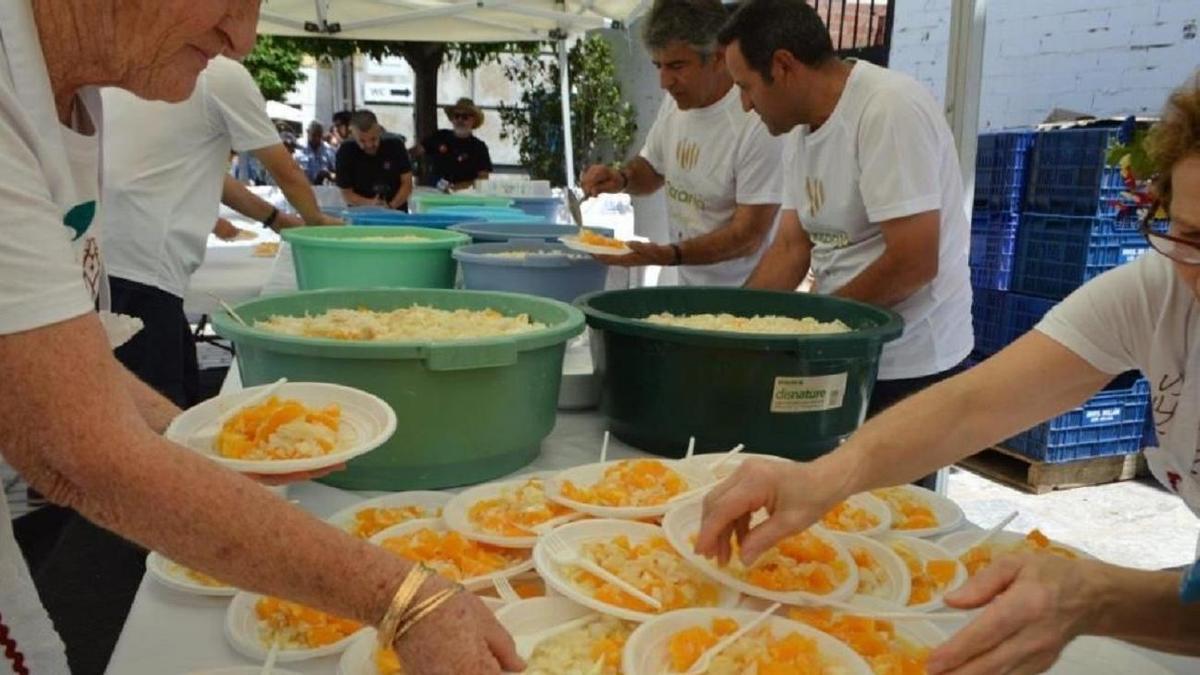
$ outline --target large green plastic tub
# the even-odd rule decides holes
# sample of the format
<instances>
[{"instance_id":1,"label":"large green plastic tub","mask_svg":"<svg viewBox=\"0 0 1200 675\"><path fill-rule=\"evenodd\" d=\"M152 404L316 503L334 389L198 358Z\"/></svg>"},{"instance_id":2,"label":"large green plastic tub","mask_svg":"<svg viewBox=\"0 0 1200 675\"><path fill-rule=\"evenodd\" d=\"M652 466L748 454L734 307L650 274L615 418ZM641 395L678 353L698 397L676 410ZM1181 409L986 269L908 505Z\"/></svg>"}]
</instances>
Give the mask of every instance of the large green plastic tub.
<instances>
[{"instance_id":1,"label":"large green plastic tub","mask_svg":"<svg viewBox=\"0 0 1200 675\"><path fill-rule=\"evenodd\" d=\"M316 290L330 288L452 288L455 282L456 264L451 255L453 249L471 242L470 237L459 233L429 228L402 226L320 226L284 230L281 237L291 245L298 286L302 290ZM367 238L406 236L419 236L428 240L423 242L361 240Z\"/></svg>"},{"instance_id":2,"label":"large green plastic tub","mask_svg":"<svg viewBox=\"0 0 1200 675\"><path fill-rule=\"evenodd\" d=\"M448 487L478 483L511 473L536 458L541 442L554 426L565 342L583 331L583 315L572 306L557 301L509 293L418 289L341 289L287 294L249 301L234 308L250 324L273 315L317 314L332 308L361 308L387 310L418 304L447 309L494 309L508 315L525 313L548 328L521 335L444 343L356 342L286 336L240 325L222 312L213 317L217 331L234 342L243 384L249 386L271 382L283 376L293 381L329 382L355 387L381 397L394 408L398 421L397 432L383 447L351 461L347 469L322 479L325 483L350 490L400 490Z\"/></svg>"},{"instance_id":3,"label":"large green plastic tub","mask_svg":"<svg viewBox=\"0 0 1200 675\"><path fill-rule=\"evenodd\" d=\"M625 442L657 455L682 456L690 436L696 436L699 451L723 450L743 442L749 451L808 460L831 450L862 423L876 378L882 344L901 335L902 319L892 311L820 295L725 288L666 287L592 293L577 300L595 334L592 342L597 371L602 379L602 406L614 434ZM745 316L759 315L810 316L823 321L841 319L855 330L846 334L778 336L696 330L656 325L637 319L665 311L678 315L725 312Z\"/></svg>"},{"instance_id":4,"label":"large green plastic tub","mask_svg":"<svg viewBox=\"0 0 1200 675\"><path fill-rule=\"evenodd\" d=\"M410 197L413 213L427 213L439 207L455 207L459 206L480 207L509 207L514 203L510 197L458 194L446 194L434 192L417 192Z\"/></svg>"}]
</instances>

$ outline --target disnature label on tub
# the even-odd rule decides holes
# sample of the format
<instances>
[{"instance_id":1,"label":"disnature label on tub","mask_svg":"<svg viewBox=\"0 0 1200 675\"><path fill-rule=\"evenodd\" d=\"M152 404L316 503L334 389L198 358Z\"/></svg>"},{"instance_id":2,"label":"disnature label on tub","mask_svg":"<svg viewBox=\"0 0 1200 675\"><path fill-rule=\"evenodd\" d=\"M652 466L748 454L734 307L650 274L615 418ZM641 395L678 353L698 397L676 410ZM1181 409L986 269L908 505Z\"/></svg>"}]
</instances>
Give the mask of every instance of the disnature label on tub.
<instances>
[{"instance_id":1,"label":"disnature label on tub","mask_svg":"<svg viewBox=\"0 0 1200 675\"><path fill-rule=\"evenodd\" d=\"M800 413L836 409L842 407L847 379L847 373L807 377L775 377L771 408L771 413Z\"/></svg>"}]
</instances>

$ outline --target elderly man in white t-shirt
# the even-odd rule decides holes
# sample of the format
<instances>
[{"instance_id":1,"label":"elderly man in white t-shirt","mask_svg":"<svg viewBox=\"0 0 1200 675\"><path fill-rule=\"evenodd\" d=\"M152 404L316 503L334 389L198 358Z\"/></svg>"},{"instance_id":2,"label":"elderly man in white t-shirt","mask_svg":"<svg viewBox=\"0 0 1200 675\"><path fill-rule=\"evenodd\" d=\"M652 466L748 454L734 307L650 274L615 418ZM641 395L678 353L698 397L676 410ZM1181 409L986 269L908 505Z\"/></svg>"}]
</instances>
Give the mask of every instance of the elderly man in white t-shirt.
<instances>
[{"instance_id":1,"label":"elderly man in white t-shirt","mask_svg":"<svg viewBox=\"0 0 1200 675\"><path fill-rule=\"evenodd\" d=\"M679 278L686 285L740 286L748 277L771 239L780 200L780 142L772 138L756 115L743 110L724 62L724 51L716 45L716 35L728 15L718 0L656 0L645 22L644 40L660 73L660 86L667 92L641 153L621 168L599 165L587 168L580 183L587 195L622 191L641 196L665 188L669 216L670 244L630 242L633 253L622 256L599 256L606 263L623 266L680 265Z\"/></svg>"},{"instance_id":2,"label":"elderly man in white t-shirt","mask_svg":"<svg viewBox=\"0 0 1200 675\"><path fill-rule=\"evenodd\" d=\"M861 61L843 61L835 56L828 32L815 10L802 0L753 0L741 6L721 33L727 63L747 108L755 110L773 134L786 134L783 212L778 236L747 283L749 287L794 290L812 270L815 291L895 309L905 320L903 336L885 346L868 415L873 415L901 399L955 372L973 348L968 260L969 228L954 140L940 108L928 91L908 76Z\"/></svg>"},{"instance_id":3,"label":"elderly man in white t-shirt","mask_svg":"<svg viewBox=\"0 0 1200 675\"><path fill-rule=\"evenodd\" d=\"M145 382L183 408L197 403L198 370L195 347L182 306L193 273L202 263L221 201L274 229L327 221L320 211L309 181L280 140L280 135L265 112L265 101L248 70L234 59L216 57L201 74L191 98L179 104L146 101L118 88L104 90L105 123L102 210L102 248L111 283L113 311L141 318L146 328L116 352L118 358ZM227 174L230 151L253 154L271 174L304 220L285 214L252 194Z\"/></svg>"}]
</instances>

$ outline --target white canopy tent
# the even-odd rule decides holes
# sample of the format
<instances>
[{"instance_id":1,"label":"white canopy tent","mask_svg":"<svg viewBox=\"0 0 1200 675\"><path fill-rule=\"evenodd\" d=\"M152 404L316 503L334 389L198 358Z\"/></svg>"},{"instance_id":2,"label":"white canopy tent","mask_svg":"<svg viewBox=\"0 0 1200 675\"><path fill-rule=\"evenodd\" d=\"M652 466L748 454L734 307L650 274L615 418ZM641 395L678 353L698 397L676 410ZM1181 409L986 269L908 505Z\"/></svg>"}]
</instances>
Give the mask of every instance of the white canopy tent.
<instances>
[{"instance_id":1,"label":"white canopy tent","mask_svg":"<svg viewBox=\"0 0 1200 675\"><path fill-rule=\"evenodd\" d=\"M556 41L558 46L566 171L569 186L574 184L574 171L567 45L569 37L600 28L619 28L627 25L648 8L651 0L473 0L466 2L447 0L273 0L263 6L258 29L261 34L371 40L477 42Z\"/></svg>"}]
</instances>

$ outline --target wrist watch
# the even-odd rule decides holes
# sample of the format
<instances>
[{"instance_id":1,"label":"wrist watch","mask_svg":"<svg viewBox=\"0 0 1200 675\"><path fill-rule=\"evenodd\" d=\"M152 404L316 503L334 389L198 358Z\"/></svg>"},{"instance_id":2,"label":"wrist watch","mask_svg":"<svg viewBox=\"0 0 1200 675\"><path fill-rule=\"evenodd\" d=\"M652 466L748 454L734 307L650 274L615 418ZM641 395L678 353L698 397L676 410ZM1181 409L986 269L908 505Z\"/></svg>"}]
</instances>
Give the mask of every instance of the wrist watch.
<instances>
[{"instance_id":1,"label":"wrist watch","mask_svg":"<svg viewBox=\"0 0 1200 675\"><path fill-rule=\"evenodd\" d=\"M678 266L682 264L682 250L680 244L673 243L669 245L673 251L673 259L671 265L674 266Z\"/></svg>"},{"instance_id":2,"label":"wrist watch","mask_svg":"<svg viewBox=\"0 0 1200 675\"><path fill-rule=\"evenodd\" d=\"M279 215L279 211L277 207L272 206L272 209L269 215L265 219L261 221L264 226L271 230L275 230L274 225Z\"/></svg>"}]
</instances>

